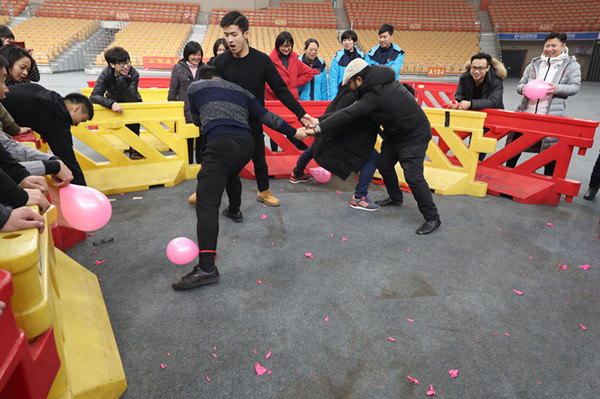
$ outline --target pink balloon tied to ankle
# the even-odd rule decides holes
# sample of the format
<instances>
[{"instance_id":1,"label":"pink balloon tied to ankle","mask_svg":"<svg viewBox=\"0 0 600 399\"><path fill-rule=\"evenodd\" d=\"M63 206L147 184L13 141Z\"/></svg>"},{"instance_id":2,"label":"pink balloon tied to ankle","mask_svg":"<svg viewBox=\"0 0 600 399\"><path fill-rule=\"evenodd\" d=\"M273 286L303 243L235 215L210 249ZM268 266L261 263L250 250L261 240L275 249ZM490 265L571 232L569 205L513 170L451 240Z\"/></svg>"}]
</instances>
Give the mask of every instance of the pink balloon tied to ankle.
<instances>
[{"instance_id":1,"label":"pink balloon tied to ankle","mask_svg":"<svg viewBox=\"0 0 600 399\"><path fill-rule=\"evenodd\" d=\"M167 256L173 263L178 264L186 264L190 262L195 259L198 255L199 249L195 242L188 238L184 237L177 237L170 241L168 245L166 250Z\"/></svg>"}]
</instances>

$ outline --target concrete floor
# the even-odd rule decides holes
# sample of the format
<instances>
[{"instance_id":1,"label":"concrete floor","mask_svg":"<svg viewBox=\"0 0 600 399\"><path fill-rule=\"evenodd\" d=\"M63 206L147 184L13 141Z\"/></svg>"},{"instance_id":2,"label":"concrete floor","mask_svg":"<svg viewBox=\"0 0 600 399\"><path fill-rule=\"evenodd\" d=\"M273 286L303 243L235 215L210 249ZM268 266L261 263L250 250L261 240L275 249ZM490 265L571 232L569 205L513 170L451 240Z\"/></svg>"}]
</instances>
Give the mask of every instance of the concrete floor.
<instances>
[{"instance_id":1,"label":"concrete floor","mask_svg":"<svg viewBox=\"0 0 600 399\"><path fill-rule=\"evenodd\" d=\"M271 180L271 189L283 204L277 208L264 207L255 200L256 183L244 180L243 203L245 222L239 225L221 217L217 264L222 276L219 284L175 293L169 284L192 267L173 265L165 256L166 244L177 235L195 239L195 211L185 201L196 185L192 179L177 186L115 196L110 223L68 254L98 275L129 384L125 398L424 398L432 383L437 398L597 398L600 391L600 225L600 198L587 202L579 196L556 207L518 204L505 197L434 196L443 222L441 229L428 237L413 234L423 220L409 194L402 208L369 213L353 210L348 205L355 183L334 178L326 184L291 185L285 180ZM600 120L599 83L584 82L580 93L569 100L567 116ZM89 74L43 75L41 83L64 94L84 86ZM598 143L584 156L573 155L568 177L583 182L584 189L600 147ZM521 98L515 93L516 79L505 82L505 108L514 110ZM372 199L384 198L385 189L371 186ZM115 242L93 247L91 241L112 236ZM257 362L273 373L257 376L254 367ZM407 374L421 381L419 385L410 384ZM458 369L458 378L450 378L450 370ZM579 265L592 265L587 271Z\"/></svg>"}]
</instances>

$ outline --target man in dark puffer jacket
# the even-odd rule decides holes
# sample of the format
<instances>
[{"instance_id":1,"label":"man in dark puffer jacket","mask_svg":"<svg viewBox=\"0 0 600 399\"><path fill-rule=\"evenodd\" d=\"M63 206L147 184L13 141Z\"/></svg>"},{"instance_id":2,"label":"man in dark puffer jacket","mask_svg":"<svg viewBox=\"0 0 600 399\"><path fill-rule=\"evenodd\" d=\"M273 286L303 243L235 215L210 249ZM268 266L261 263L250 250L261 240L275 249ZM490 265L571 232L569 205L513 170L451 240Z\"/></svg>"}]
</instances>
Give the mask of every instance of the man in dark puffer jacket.
<instances>
[{"instance_id":1,"label":"man in dark puffer jacket","mask_svg":"<svg viewBox=\"0 0 600 399\"><path fill-rule=\"evenodd\" d=\"M319 119L319 125L315 128L316 133L326 132L364 116L370 116L383 127L381 153L377 162L377 167L383 178L390 197L377 203L382 206L402 204L402 193L399 188L394 165L399 161L404 171L406 180L415 197L420 211L425 219L425 223L415 232L420 235L431 233L440 226L441 222L428 185L423 175L423 164L429 142L432 136L430 124L424 112L409 92L401 83L396 81L393 70L385 66L368 66L364 60L353 60L345 71L343 83L358 94L358 101L352 105L337 112L325 120Z\"/></svg>"}]
</instances>

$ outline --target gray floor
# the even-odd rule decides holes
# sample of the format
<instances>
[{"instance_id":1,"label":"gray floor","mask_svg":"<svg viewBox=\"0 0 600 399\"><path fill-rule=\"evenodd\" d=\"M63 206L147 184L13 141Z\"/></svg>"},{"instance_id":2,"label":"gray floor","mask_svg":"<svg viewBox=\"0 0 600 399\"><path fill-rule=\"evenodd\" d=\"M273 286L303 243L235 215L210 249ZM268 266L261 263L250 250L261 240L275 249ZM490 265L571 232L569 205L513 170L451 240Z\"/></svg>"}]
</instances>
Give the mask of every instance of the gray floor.
<instances>
[{"instance_id":1,"label":"gray floor","mask_svg":"<svg viewBox=\"0 0 600 399\"><path fill-rule=\"evenodd\" d=\"M570 203L562 202L556 207L519 204L503 197L434 196L443 221L440 231L424 237L413 234L422 221L413 199L407 194L403 208L367 213L347 207L355 183L334 178L327 184L290 185L286 180L272 180L271 189L281 200L280 208L266 208L255 201L256 187L253 181L244 181L243 203L244 223L239 225L221 217L218 266L222 276L220 284L176 293L169 284L191 268L172 264L165 256L166 244L177 235L195 238L195 212L185 201L196 185L190 180L177 186L115 196L111 222L68 254L99 276L129 385L125 398L424 398L431 383L438 398L597 398L600 391L600 225L600 199L585 202L580 195ZM581 92L569 100L568 116L600 120L599 83L584 83ZM568 177L586 183L600 146L596 143L586 156L574 155ZM89 75L42 75L42 83L64 94L83 85ZM515 109L520 97L514 92L515 80L506 81L505 108ZM91 241L112 236L115 241L95 248ZM255 375L255 363L265 366L273 374ZM372 187L371 198L385 197L382 187ZM458 369L458 378L449 378L449 369ZM419 385L410 384L407 374L421 381ZM579 265L592 265L586 272Z\"/></svg>"}]
</instances>

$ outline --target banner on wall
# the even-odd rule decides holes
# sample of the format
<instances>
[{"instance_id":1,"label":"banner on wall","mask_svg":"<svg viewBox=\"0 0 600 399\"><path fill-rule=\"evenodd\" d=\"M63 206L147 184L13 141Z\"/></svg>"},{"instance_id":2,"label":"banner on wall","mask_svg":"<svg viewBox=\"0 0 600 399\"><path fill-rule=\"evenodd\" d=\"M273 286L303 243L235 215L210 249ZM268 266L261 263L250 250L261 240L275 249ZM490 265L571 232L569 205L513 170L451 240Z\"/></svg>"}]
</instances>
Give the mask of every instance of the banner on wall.
<instances>
[{"instance_id":1,"label":"banner on wall","mask_svg":"<svg viewBox=\"0 0 600 399\"><path fill-rule=\"evenodd\" d=\"M549 33L498 33L498 40L519 40L534 41L539 40L543 41L548 34ZM567 33L568 40L595 40L600 39L600 32L585 32L583 33Z\"/></svg>"},{"instance_id":2,"label":"banner on wall","mask_svg":"<svg viewBox=\"0 0 600 399\"><path fill-rule=\"evenodd\" d=\"M172 69L175 64L182 58L178 57L171 57L149 56L143 56L142 59L143 68L154 69Z\"/></svg>"}]
</instances>

